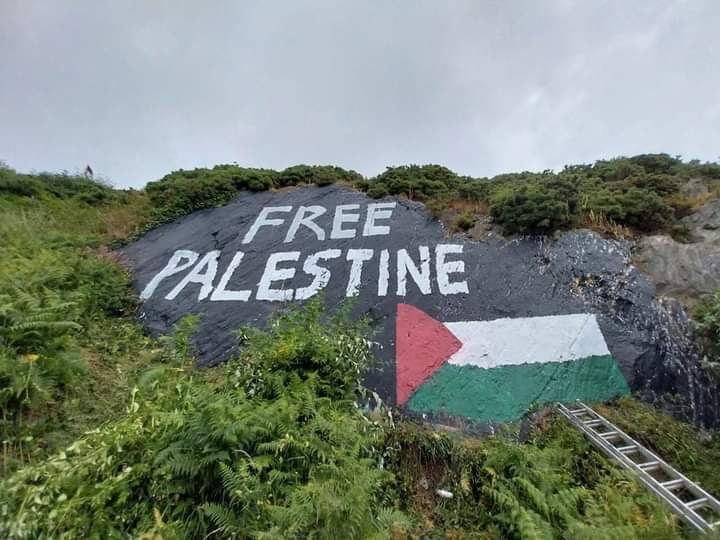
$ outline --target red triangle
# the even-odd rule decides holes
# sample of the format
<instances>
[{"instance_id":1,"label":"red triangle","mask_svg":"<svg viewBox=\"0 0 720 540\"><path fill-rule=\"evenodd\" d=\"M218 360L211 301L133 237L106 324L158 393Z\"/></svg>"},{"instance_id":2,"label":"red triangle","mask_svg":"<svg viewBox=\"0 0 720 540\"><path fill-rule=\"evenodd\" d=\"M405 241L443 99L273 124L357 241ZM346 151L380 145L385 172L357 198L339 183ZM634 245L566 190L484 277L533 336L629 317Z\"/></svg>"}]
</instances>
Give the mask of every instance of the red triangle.
<instances>
[{"instance_id":1,"label":"red triangle","mask_svg":"<svg viewBox=\"0 0 720 540\"><path fill-rule=\"evenodd\" d=\"M414 306L406 304L398 304L396 322L396 395L397 405L402 406L409 399L414 391L420 386L448 359L461 348L462 344L445 326Z\"/></svg>"}]
</instances>

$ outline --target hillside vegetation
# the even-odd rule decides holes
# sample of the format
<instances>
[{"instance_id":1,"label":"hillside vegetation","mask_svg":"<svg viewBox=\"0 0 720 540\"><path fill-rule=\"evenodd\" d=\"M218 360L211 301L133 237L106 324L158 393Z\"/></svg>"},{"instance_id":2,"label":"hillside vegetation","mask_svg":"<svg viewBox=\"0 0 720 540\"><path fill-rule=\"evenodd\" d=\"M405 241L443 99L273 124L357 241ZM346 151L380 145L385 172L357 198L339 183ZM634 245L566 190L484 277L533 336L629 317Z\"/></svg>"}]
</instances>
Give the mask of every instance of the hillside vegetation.
<instances>
[{"instance_id":1,"label":"hillside vegetation","mask_svg":"<svg viewBox=\"0 0 720 540\"><path fill-rule=\"evenodd\" d=\"M190 338L197 320L190 316L179 323L172 335L154 341L146 337L135 318L136 302L123 261L110 248L158 223L200 208L223 204L242 191L341 182L363 189L373 196L391 194L422 200L438 212L457 206L471 222L487 210L508 231L546 231L580 224L593 215L638 230L672 230L678 216L699 202L681 194L680 187L693 176L717 190L720 165L682 162L661 154L566 168L560 173L505 175L492 180L463 178L440 166L390 168L373 180L335 167L296 166L281 172L226 166L173 173L142 191L116 190L91 180L65 175L24 175L0 167L0 441L0 538L523 538L685 538L691 536L657 501L625 474L614 468L562 419L547 411L535 415L529 435L519 442L518 425L484 440L439 432L404 421L382 406L370 413L355 406L374 399L361 385L361 372L374 362L366 346L370 331L364 321L349 320L346 307L326 315L318 301L277 317L266 330L238 329L244 346L237 359L209 371L194 368ZM719 496L720 492L720 436L694 429L635 401L624 400L603 408L604 413ZM714 296L698 311L698 325L709 355L718 355L720 295ZM659 212L651 227L630 218L638 204ZM525 220L524 205L536 211L537 220ZM436 489L451 491L453 498L438 497Z\"/></svg>"},{"instance_id":2,"label":"hillside vegetation","mask_svg":"<svg viewBox=\"0 0 720 540\"><path fill-rule=\"evenodd\" d=\"M439 165L389 167L375 178L366 179L357 173L336 167L299 165L280 172L263 169L250 169L232 165L219 165L211 169L179 170L146 185L146 191L154 207L156 220L170 219L203 208L226 204L242 190L258 191L267 189L310 184L322 185L341 183L353 186L376 198L392 195L425 202L430 210L439 215L448 209L456 209L454 220L450 225L457 229L469 229L480 215L489 214L506 233L534 234L586 225L609 233L624 227L639 233L664 231L683 234L676 222L708 198L720 194L720 163L685 162L664 154L653 154L597 162L591 165L566 166L561 172L522 173L504 174L489 179L461 176ZM691 178L697 178L708 187L708 194L699 196L684 194L682 188Z\"/></svg>"}]
</instances>

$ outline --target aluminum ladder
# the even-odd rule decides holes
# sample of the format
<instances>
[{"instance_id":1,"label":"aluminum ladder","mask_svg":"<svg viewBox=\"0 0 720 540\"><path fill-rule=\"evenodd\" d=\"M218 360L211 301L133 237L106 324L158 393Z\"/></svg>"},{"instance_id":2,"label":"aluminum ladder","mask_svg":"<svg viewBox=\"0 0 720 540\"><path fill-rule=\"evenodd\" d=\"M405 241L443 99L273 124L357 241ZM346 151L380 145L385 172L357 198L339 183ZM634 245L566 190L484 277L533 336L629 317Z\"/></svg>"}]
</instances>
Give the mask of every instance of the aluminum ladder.
<instances>
[{"instance_id":1,"label":"aluminum ladder","mask_svg":"<svg viewBox=\"0 0 720 540\"><path fill-rule=\"evenodd\" d=\"M720 530L720 502L694 482L690 480L678 471L581 401L576 401L570 408L558 402L557 408L573 425L587 436L592 443L614 461L635 474L640 482L669 506L672 511L698 530L704 533Z\"/></svg>"}]
</instances>

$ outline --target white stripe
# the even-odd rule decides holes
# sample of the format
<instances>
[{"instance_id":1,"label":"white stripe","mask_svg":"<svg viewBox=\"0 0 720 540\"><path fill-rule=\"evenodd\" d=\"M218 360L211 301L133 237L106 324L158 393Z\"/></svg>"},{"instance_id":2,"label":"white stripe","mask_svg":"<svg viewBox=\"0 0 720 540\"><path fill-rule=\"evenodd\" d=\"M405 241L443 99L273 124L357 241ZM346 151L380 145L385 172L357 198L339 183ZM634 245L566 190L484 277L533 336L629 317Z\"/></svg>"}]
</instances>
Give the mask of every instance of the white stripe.
<instances>
[{"instance_id":1,"label":"white stripe","mask_svg":"<svg viewBox=\"0 0 720 540\"><path fill-rule=\"evenodd\" d=\"M474 321L445 323L446 327L463 343L462 348L449 359L449 363L456 365L472 365L483 368L490 368L506 365L516 365L530 363L565 362L595 355L610 355L594 314L575 314L568 315L522 318L505 318L488 321Z\"/></svg>"}]
</instances>

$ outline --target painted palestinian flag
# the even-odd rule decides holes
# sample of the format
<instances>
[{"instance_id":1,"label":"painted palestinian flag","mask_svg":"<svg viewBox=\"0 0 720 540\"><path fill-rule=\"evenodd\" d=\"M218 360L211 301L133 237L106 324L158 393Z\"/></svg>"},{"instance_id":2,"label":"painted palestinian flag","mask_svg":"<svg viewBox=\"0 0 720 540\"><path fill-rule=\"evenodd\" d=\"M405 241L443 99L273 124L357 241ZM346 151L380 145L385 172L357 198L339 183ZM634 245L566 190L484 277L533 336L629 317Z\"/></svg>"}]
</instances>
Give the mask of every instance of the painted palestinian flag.
<instances>
[{"instance_id":1,"label":"painted palestinian flag","mask_svg":"<svg viewBox=\"0 0 720 540\"><path fill-rule=\"evenodd\" d=\"M399 304L397 308L396 331L396 390L397 404L417 413L441 413L469 418L476 421L510 421L522 417L534 403L577 400L601 401L629 393L628 385L609 351L594 314L583 314L441 323L411 305Z\"/></svg>"}]
</instances>

